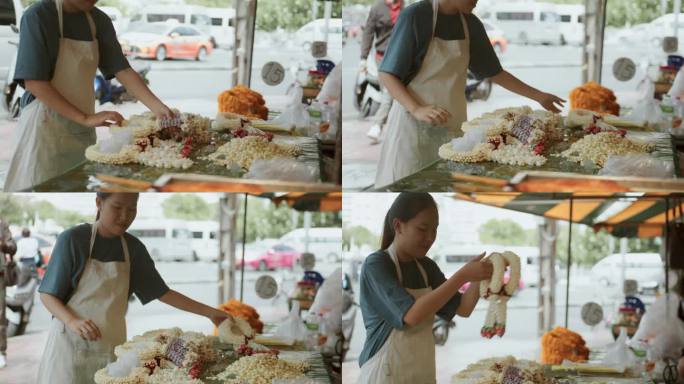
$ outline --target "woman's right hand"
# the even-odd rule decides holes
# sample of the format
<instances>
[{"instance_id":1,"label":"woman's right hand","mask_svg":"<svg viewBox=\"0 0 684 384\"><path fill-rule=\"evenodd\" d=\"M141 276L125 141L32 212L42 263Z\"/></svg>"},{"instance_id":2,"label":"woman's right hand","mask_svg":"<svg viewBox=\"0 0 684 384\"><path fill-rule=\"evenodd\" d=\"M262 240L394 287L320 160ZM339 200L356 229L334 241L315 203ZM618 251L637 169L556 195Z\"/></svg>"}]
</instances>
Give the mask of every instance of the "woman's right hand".
<instances>
[{"instance_id":1,"label":"woman's right hand","mask_svg":"<svg viewBox=\"0 0 684 384\"><path fill-rule=\"evenodd\" d=\"M69 329L78 335L85 340L94 341L100 339L102 336L100 330L94 322L90 320L86 320L78 318L74 318L66 324Z\"/></svg>"},{"instance_id":2,"label":"woman's right hand","mask_svg":"<svg viewBox=\"0 0 684 384\"><path fill-rule=\"evenodd\" d=\"M96 127L105 126L109 127L111 125L120 125L124 119L122 115L116 112L110 111L103 111L90 115L86 115L84 120L83 125L94 128Z\"/></svg>"},{"instance_id":3,"label":"woman's right hand","mask_svg":"<svg viewBox=\"0 0 684 384\"><path fill-rule=\"evenodd\" d=\"M468 281L473 282L479 282L479 281L491 279L493 272L493 265L489 262L481 260L486 256L484 252L466 264L459 270Z\"/></svg>"},{"instance_id":4,"label":"woman's right hand","mask_svg":"<svg viewBox=\"0 0 684 384\"><path fill-rule=\"evenodd\" d=\"M449 112L442 108L432 105L428 105L426 106L420 106L414 109L411 113L417 120L425 122L431 124L441 124L445 123L451 116Z\"/></svg>"}]
</instances>

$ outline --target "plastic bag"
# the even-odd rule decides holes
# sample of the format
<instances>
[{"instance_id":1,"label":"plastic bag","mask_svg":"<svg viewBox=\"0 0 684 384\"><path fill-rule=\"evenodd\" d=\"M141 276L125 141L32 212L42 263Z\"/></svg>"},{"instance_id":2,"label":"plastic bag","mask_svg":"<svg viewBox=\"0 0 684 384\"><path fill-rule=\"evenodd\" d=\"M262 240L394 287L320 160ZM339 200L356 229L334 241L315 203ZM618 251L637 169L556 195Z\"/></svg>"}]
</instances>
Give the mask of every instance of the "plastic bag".
<instances>
[{"instance_id":1,"label":"plastic bag","mask_svg":"<svg viewBox=\"0 0 684 384\"><path fill-rule=\"evenodd\" d=\"M299 182L310 182L314 183L320 181L320 175L319 170L292 159L277 158L268 160L254 160L249 170L243 178L254 179L283 180Z\"/></svg>"},{"instance_id":2,"label":"plastic bag","mask_svg":"<svg viewBox=\"0 0 684 384\"><path fill-rule=\"evenodd\" d=\"M451 141L453 148L456 152L468 152L472 150L477 145L485 141L486 135L486 131L487 127L483 125L473 127L466 131L463 137L456 138Z\"/></svg>"},{"instance_id":3,"label":"plastic bag","mask_svg":"<svg viewBox=\"0 0 684 384\"><path fill-rule=\"evenodd\" d=\"M98 143L100 152L105 153L116 153L120 152L124 145L133 143L133 135L131 129L122 128L117 129L110 129L110 138L101 140Z\"/></svg>"},{"instance_id":4,"label":"plastic bag","mask_svg":"<svg viewBox=\"0 0 684 384\"><path fill-rule=\"evenodd\" d=\"M299 301L294 300L289 314L280 324L274 333L274 337L283 339L288 342L293 341L305 341L307 334L307 329L299 315L300 307Z\"/></svg>"},{"instance_id":5,"label":"plastic bag","mask_svg":"<svg viewBox=\"0 0 684 384\"><path fill-rule=\"evenodd\" d=\"M665 161L646 154L630 154L628 155L610 155L605 163L603 168L599 171L599 175L608 176L631 176L642 177L665 178L674 178L674 164L670 161Z\"/></svg>"},{"instance_id":6,"label":"plastic bag","mask_svg":"<svg viewBox=\"0 0 684 384\"><path fill-rule=\"evenodd\" d=\"M609 345L605 356L602 363L607 366L614 368L622 372L627 368L636 365L636 358L629 348L626 328L621 327L619 336L615 342Z\"/></svg>"},{"instance_id":7,"label":"plastic bag","mask_svg":"<svg viewBox=\"0 0 684 384\"><path fill-rule=\"evenodd\" d=\"M109 376L116 377L124 377L128 376L133 368L139 366L139 361L140 361L138 353L134 351L130 351L132 352L127 352L121 355L118 360L107 365L107 372Z\"/></svg>"},{"instance_id":8,"label":"plastic bag","mask_svg":"<svg viewBox=\"0 0 684 384\"><path fill-rule=\"evenodd\" d=\"M633 342L646 341L649 347L649 360L653 361L669 357L676 359L680 358L682 348L684 348L684 325L677 314L681 299L675 294L670 294L667 296L663 296L657 299L646 312L641 320L639 327L637 331L632 338Z\"/></svg>"},{"instance_id":9,"label":"plastic bag","mask_svg":"<svg viewBox=\"0 0 684 384\"><path fill-rule=\"evenodd\" d=\"M662 120L662 113L659 106L659 102L654 98L655 90L655 82L648 76L646 68L642 71L646 74L639 84L637 88L639 96L632 111L626 117L631 120L636 121L645 121L651 124L656 124Z\"/></svg>"},{"instance_id":10,"label":"plastic bag","mask_svg":"<svg viewBox=\"0 0 684 384\"><path fill-rule=\"evenodd\" d=\"M279 116L273 120L273 124L280 125L287 128L305 127L308 123L308 117L306 107L302 102L303 94L303 88L298 84L296 84L291 94L291 97L287 105Z\"/></svg>"},{"instance_id":11,"label":"plastic bag","mask_svg":"<svg viewBox=\"0 0 684 384\"><path fill-rule=\"evenodd\" d=\"M342 293L341 289L342 285L342 270L339 266L335 271L326 278L320 288L319 288L313 303L309 311L318 314L323 314L334 311L341 313L342 303Z\"/></svg>"},{"instance_id":12,"label":"plastic bag","mask_svg":"<svg viewBox=\"0 0 684 384\"><path fill-rule=\"evenodd\" d=\"M341 69L342 67L341 63L338 63L329 74L326 79L316 99L322 102L327 102L331 105L336 105L338 104L342 94L342 73Z\"/></svg>"}]
</instances>

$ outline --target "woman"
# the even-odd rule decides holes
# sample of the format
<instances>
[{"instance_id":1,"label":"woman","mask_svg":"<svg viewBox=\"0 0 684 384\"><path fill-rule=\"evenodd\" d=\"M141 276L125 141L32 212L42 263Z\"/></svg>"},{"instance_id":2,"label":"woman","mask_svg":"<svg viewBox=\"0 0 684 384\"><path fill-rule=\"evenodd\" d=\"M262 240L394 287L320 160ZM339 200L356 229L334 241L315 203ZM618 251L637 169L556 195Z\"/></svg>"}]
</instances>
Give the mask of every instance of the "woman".
<instances>
[{"instance_id":1,"label":"woman","mask_svg":"<svg viewBox=\"0 0 684 384\"><path fill-rule=\"evenodd\" d=\"M558 113L557 105L562 107L563 100L553 95L536 90L502 69L481 22L471 13L478 0L422 0L406 8L399 17L380 68L380 80L395 100L388 119L388 131L381 150L381 157L376 177L375 188L381 188L422 169L438 159L438 147L456 136L462 136L461 124L467 120L465 92L468 68L479 78L490 78L495 83L511 91L539 102L545 109Z\"/></svg>"},{"instance_id":2,"label":"woman","mask_svg":"<svg viewBox=\"0 0 684 384\"><path fill-rule=\"evenodd\" d=\"M6 192L27 189L69 170L85 160L84 153L87 147L95 143L95 127L119 123L124 119L119 113L108 111L94 113L95 100L93 82L98 67L106 78L116 77L126 90L138 99L160 118L173 118L173 112L155 96L136 72L130 66L122 52L111 21L105 13L94 7L97 0L43 0L28 8L22 17L20 29L20 42L14 79L22 83L27 92L22 99L22 111L17 132L16 146L4 187Z\"/></svg>"},{"instance_id":3,"label":"woman","mask_svg":"<svg viewBox=\"0 0 684 384\"><path fill-rule=\"evenodd\" d=\"M360 383L401 383L423 384L436 382L435 361L435 347L432 326L435 314L445 319L451 319L456 314L465 318L471 314L479 298L479 284L472 284L462 296L457 290L468 281L474 282L490 278L492 274L492 264L481 261L483 254L468 263L447 280L435 262L425 256L435 240L438 223L437 205L428 193L401 193L393 203L385 218L382 239L382 249L366 258L362 270L360 282L360 302L367 335L359 361L361 368Z\"/></svg>"},{"instance_id":4,"label":"woman","mask_svg":"<svg viewBox=\"0 0 684 384\"><path fill-rule=\"evenodd\" d=\"M144 245L136 238L125 232L136 216L138 195L130 193L98 193L96 200L98 211L95 224L82 224L64 231L56 242L47 271L39 289L41 301L53 316L46 346L39 370L38 383L91 383L96 371L112 360L114 347L126 341L126 330L125 315L130 295L134 293L144 305L156 299L179 309L206 317L218 326L225 319L233 320L228 314L193 300L169 288L158 273Z\"/></svg>"}]
</instances>

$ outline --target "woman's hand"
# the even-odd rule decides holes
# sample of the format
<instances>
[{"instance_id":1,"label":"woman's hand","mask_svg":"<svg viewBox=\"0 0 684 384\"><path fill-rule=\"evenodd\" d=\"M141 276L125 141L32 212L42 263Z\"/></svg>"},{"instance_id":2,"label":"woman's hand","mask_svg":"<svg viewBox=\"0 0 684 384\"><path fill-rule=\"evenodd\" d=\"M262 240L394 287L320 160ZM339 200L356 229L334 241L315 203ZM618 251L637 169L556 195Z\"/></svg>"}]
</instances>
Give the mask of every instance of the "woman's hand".
<instances>
[{"instance_id":1,"label":"woman's hand","mask_svg":"<svg viewBox=\"0 0 684 384\"><path fill-rule=\"evenodd\" d=\"M563 103L567 102L566 101L554 95L547 93L541 93L539 97L535 100L540 104L547 110L556 113L560 113L562 108L564 107ZM558 104L558 107L555 105Z\"/></svg>"},{"instance_id":2,"label":"woman's hand","mask_svg":"<svg viewBox=\"0 0 684 384\"><path fill-rule=\"evenodd\" d=\"M474 282L478 282L484 280L491 279L493 272L493 267L491 263L487 262L483 262L482 260L485 255L484 251L483 253L467 263L467 264L460 269L467 281Z\"/></svg>"},{"instance_id":3,"label":"woman's hand","mask_svg":"<svg viewBox=\"0 0 684 384\"><path fill-rule=\"evenodd\" d=\"M451 116L448 111L440 107L432 105L425 106L420 106L414 109L411 113L417 120L432 124L441 124L446 122Z\"/></svg>"},{"instance_id":4,"label":"woman's hand","mask_svg":"<svg viewBox=\"0 0 684 384\"><path fill-rule=\"evenodd\" d=\"M119 125L124 119L122 115L116 112L110 111L103 111L90 115L86 115L82 123L82 125L93 128L102 126Z\"/></svg>"},{"instance_id":5,"label":"woman's hand","mask_svg":"<svg viewBox=\"0 0 684 384\"><path fill-rule=\"evenodd\" d=\"M94 341L99 339L102 337L101 333L99 329L95 323L90 320L86 320L78 318L74 318L66 324L68 328L85 340Z\"/></svg>"},{"instance_id":6,"label":"woman's hand","mask_svg":"<svg viewBox=\"0 0 684 384\"><path fill-rule=\"evenodd\" d=\"M153 109L152 111L156 116L158 120L169 120L174 118L175 116L174 111L164 104L162 104L158 107Z\"/></svg>"},{"instance_id":7,"label":"woman's hand","mask_svg":"<svg viewBox=\"0 0 684 384\"><path fill-rule=\"evenodd\" d=\"M217 327L225 320L228 319L233 320L232 316L225 312L221 311L217 309L213 309L207 316Z\"/></svg>"}]
</instances>

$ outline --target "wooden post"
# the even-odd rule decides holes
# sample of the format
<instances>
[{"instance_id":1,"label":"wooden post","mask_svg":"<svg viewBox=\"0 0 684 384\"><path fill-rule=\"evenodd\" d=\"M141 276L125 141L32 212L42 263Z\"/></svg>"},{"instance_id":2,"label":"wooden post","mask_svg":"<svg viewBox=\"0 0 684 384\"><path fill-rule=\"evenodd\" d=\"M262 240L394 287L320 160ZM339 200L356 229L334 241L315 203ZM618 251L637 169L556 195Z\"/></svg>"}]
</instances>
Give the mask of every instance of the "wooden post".
<instances>
[{"instance_id":1,"label":"wooden post","mask_svg":"<svg viewBox=\"0 0 684 384\"><path fill-rule=\"evenodd\" d=\"M220 248L218 260L218 304L222 304L228 300L235 297L235 237L237 209L237 195L234 193L226 193L219 201L219 246Z\"/></svg>"},{"instance_id":2,"label":"wooden post","mask_svg":"<svg viewBox=\"0 0 684 384\"><path fill-rule=\"evenodd\" d=\"M555 273L556 255L557 225L555 220L549 219L544 219L544 223L539 226L539 245L540 249L539 270L538 299L538 333L540 336L544 333L552 329L555 324L555 288L556 282Z\"/></svg>"},{"instance_id":3,"label":"wooden post","mask_svg":"<svg viewBox=\"0 0 684 384\"><path fill-rule=\"evenodd\" d=\"M234 0L235 10L235 19L234 23L235 33L235 39L233 53L233 59L231 73L232 86L240 84L250 87L251 80L252 58L255 31L257 4L257 0Z\"/></svg>"},{"instance_id":4,"label":"wooden post","mask_svg":"<svg viewBox=\"0 0 684 384\"><path fill-rule=\"evenodd\" d=\"M606 6L607 0L585 0L585 43L583 46L583 54L582 77L583 82L592 81L601 83L601 76L603 60L603 51L604 33L606 18Z\"/></svg>"}]
</instances>

